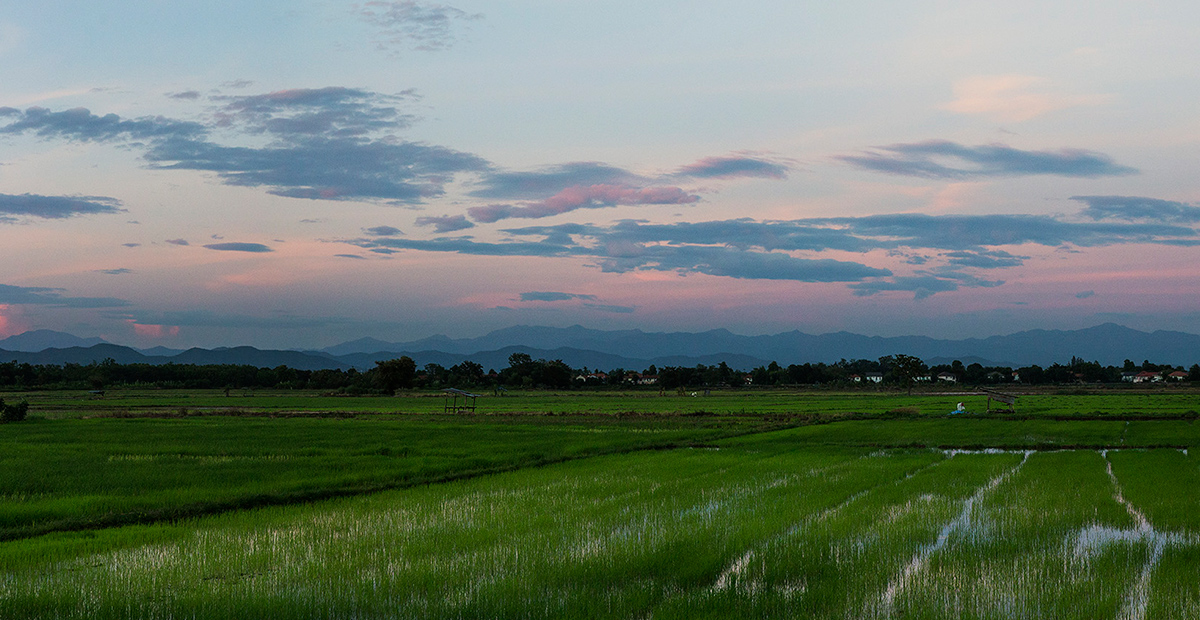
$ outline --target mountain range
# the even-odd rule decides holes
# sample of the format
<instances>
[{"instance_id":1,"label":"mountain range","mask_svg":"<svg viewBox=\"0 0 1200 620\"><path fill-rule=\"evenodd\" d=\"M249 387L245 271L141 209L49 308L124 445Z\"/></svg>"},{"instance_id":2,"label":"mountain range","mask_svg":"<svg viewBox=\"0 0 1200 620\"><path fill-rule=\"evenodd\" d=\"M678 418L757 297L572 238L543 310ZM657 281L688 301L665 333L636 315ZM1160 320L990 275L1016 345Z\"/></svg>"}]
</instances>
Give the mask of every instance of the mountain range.
<instances>
[{"instance_id":1,"label":"mountain range","mask_svg":"<svg viewBox=\"0 0 1200 620\"><path fill-rule=\"evenodd\" d=\"M453 339L441 335L408 342L388 342L367 337L314 351L262 350L246 346L229 348L174 350L161 347L141 350L45 329L28 332L0 340L0 359L36 364L91 363L110 358L120 363L243 364L265 367L284 365L302 370L372 368L375 362L408 354L421 366L432 362L448 367L469 359L487 368L503 369L512 353L525 353L536 359L560 359L572 367L599 369L710 365L725 362L736 369L748 369L775 361L782 365L810 362L832 362L842 359L873 359L899 353L914 355L933 365L956 360L1001 366L1048 365L1077 357L1107 365L1120 365L1125 359L1189 366L1200 361L1200 335L1169 331L1144 332L1109 323L1078 330L1033 330L979 339L945 340L921 336L882 337L840 332L815 336L796 331L771 335L743 336L721 329L697 333L630 330L604 331L575 326L566 328L519 326L497 330L476 338Z\"/></svg>"}]
</instances>

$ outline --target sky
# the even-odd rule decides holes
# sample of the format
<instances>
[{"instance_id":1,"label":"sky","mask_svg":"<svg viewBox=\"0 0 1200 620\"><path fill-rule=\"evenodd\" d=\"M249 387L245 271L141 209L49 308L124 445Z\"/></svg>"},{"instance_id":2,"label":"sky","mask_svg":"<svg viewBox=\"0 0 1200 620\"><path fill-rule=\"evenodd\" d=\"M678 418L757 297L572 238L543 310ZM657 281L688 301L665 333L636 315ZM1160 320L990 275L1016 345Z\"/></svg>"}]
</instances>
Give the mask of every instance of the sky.
<instances>
[{"instance_id":1,"label":"sky","mask_svg":"<svg viewBox=\"0 0 1200 620\"><path fill-rule=\"evenodd\" d=\"M823 2L414 1L48 0L0 4L0 337L48 328L135 346L317 348L367 336L398 342L439 334L467 338L515 324L697 332L721 327L742 334L851 332L882 336L983 337L1032 329L1077 329L1111 321L1137 329L1200 332L1200 75L1200 4L1178 0Z\"/></svg>"}]
</instances>

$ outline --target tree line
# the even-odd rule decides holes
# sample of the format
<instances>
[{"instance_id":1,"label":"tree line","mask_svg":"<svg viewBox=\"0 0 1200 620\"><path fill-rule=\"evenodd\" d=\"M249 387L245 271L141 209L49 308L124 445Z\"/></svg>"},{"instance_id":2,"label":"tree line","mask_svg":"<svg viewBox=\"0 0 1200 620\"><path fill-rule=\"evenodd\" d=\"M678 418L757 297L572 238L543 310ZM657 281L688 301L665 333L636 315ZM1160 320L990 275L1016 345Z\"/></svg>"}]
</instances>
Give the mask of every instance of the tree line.
<instances>
[{"instance_id":1,"label":"tree line","mask_svg":"<svg viewBox=\"0 0 1200 620\"><path fill-rule=\"evenodd\" d=\"M918 358L901 354L872 359L841 360L833 363L809 363L784 366L774 362L745 371L735 370L723 362L715 365L649 367L641 371L618 368L605 372L573 368L559 360L534 359L526 353L513 353L506 368L496 371L467 360L448 368L432 363L420 367L408 356L379 362L367 371L348 369L299 370L284 366L261 368L250 365L120 364L111 359L91 364L36 365L14 362L0 363L0 389L12 390L75 389L101 390L119 387L140 387L202 389L307 389L339 394L383 394L402 389L430 389L453 388L484 390L502 387L567 389L571 388L644 386L648 389L668 389L731 386L775 386L879 384L911 388L922 381L938 381L939 374L970 385L1023 384L1120 383L1132 373L1155 373L1164 380L1172 372L1186 372L1185 381L1200 382L1200 364L1185 371L1183 367L1127 360L1119 367L1073 357L1069 363L1044 367L1033 365L1016 368L955 361L949 364L928 365Z\"/></svg>"}]
</instances>

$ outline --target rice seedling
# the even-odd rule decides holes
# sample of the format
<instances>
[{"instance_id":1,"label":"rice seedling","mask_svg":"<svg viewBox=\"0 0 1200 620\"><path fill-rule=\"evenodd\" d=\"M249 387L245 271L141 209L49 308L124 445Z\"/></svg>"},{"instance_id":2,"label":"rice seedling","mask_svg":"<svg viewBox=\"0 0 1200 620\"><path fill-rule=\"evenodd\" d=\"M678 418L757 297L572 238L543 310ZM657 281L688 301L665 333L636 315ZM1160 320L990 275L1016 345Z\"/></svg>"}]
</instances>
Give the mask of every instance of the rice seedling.
<instances>
[{"instance_id":1,"label":"rice seedling","mask_svg":"<svg viewBox=\"0 0 1200 620\"><path fill-rule=\"evenodd\" d=\"M14 523L43 523L48 515L183 505L205 494L281 487L319 491L388 479L409 481L392 491L83 531L62 531L0 543L0 617L59 618L631 618L768 617L791 618L1187 618L1200 616L1200 553L1195 494L1200 468L1187 449L1130 450L1130 445L1170 431L1161 425L1138 437L1143 420L886 419L847 421L721 438L748 428L704 416L603 423L594 420L308 419L61 420L36 423L19 431L63 448L35 485L4 477L2 516ZM0 464L12 467L49 453L44 447L9 439Z\"/></svg>"}]
</instances>

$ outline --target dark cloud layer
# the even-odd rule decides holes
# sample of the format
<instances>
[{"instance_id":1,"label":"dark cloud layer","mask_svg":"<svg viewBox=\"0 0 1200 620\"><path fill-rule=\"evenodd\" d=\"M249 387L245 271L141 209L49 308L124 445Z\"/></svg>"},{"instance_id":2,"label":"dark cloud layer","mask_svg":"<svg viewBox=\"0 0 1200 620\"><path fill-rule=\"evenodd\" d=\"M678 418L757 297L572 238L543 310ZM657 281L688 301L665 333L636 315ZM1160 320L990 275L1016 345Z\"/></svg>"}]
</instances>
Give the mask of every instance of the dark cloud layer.
<instances>
[{"instance_id":1,"label":"dark cloud layer","mask_svg":"<svg viewBox=\"0 0 1200 620\"><path fill-rule=\"evenodd\" d=\"M14 195L0 194L0 221L15 219L7 216L22 216L49 219L60 219L89 214L122 212L121 202L113 198L93 196L72 197L58 196L46 196L30 194Z\"/></svg>"},{"instance_id":2,"label":"dark cloud layer","mask_svg":"<svg viewBox=\"0 0 1200 620\"><path fill-rule=\"evenodd\" d=\"M456 173L487 171L491 164L476 156L439 146L399 140L393 133L409 126L413 118L396 107L412 94L384 95L356 89L332 87L317 89L295 89L257 95L219 98L221 105L208 125L159 117L124 119L114 114L98 116L83 108L57 112L39 108L0 108L0 134L32 133L41 137L80 141L130 141L145 148L144 157L152 168L215 172L225 184L265 188L269 193L291 197L328 200L380 200L409 205L443 193L443 187ZM262 146L228 146L212 139L214 132L231 130L269 140Z\"/></svg>"},{"instance_id":3,"label":"dark cloud layer","mask_svg":"<svg viewBox=\"0 0 1200 620\"><path fill-rule=\"evenodd\" d=\"M988 281L964 274L947 273L937 274L926 272L919 272L915 275L873 280L848 285L857 296L870 296L887 291L913 292L915 299L926 299L937 293L956 291L963 287L994 287L1002 285L1004 281Z\"/></svg>"},{"instance_id":4,"label":"dark cloud layer","mask_svg":"<svg viewBox=\"0 0 1200 620\"><path fill-rule=\"evenodd\" d=\"M520 301L525 302L535 301L546 302L553 302L577 300L596 300L596 296L588 294L578 294L559 292L525 292L520 294Z\"/></svg>"},{"instance_id":5,"label":"dark cloud layer","mask_svg":"<svg viewBox=\"0 0 1200 620\"><path fill-rule=\"evenodd\" d=\"M1134 174L1138 170L1117 164L1107 155L1079 149L1065 149L1057 151L1024 151L1000 144L973 146L962 145L948 141L934 140L925 142L887 145L859 155L839 156L840 160L860 168L878 172L935 179L960 179L1001 176L1052 175L1074 177L1096 177Z\"/></svg>"},{"instance_id":6,"label":"dark cloud layer","mask_svg":"<svg viewBox=\"0 0 1200 620\"><path fill-rule=\"evenodd\" d=\"M607 304L583 303L582 306L589 309L607 313L622 314L630 314L636 312L636 307Z\"/></svg>"},{"instance_id":7,"label":"dark cloud layer","mask_svg":"<svg viewBox=\"0 0 1200 620\"><path fill-rule=\"evenodd\" d=\"M948 260L948 264L953 266L986 269L994 269L1021 266L1029 257L1025 256L1019 256L999 250L991 251L956 251L943 254Z\"/></svg>"},{"instance_id":8,"label":"dark cloud layer","mask_svg":"<svg viewBox=\"0 0 1200 620\"><path fill-rule=\"evenodd\" d=\"M257 253L266 253L274 251L270 247L257 243L233 242L223 242L225 243L208 244L202 247L212 250Z\"/></svg>"},{"instance_id":9,"label":"dark cloud layer","mask_svg":"<svg viewBox=\"0 0 1200 620\"><path fill-rule=\"evenodd\" d=\"M391 238L359 239L348 242L371 251L420 250L491 256L577 257L594 261L603 271L621 273L637 270L674 271L681 274L697 273L732 278L813 282L847 282L856 295L872 295L888 291L909 291L919 298L963 288L999 286L1003 281L984 279L963 270L995 270L1019 266L1029 258L1002 250L1000 246L1089 247L1123 244L1197 244L1200 237L1194 229L1183 226L1149 223L1068 222L1047 216L1017 215L949 215L896 214L853 218L818 218L802 220L761 222L748 219L666 224L625 221L608 226L569 224L504 229L511 239L495 242L479 242L470 237L412 240ZM885 251L891 254L923 256L913 264L942 263L908 275L895 275L891 271L852 261L806 258L792 253L828 251L859 253Z\"/></svg>"},{"instance_id":10,"label":"dark cloud layer","mask_svg":"<svg viewBox=\"0 0 1200 620\"><path fill-rule=\"evenodd\" d=\"M131 305L128 301L116 298L102 297L74 297L64 296L62 288L26 287L0 284L0 304L23 305L38 305L56 307L89 309L123 307Z\"/></svg>"},{"instance_id":11,"label":"dark cloud layer","mask_svg":"<svg viewBox=\"0 0 1200 620\"><path fill-rule=\"evenodd\" d=\"M263 147L228 146L189 137L173 137L155 142L144 157L156 168L215 171L226 184L266 188L269 193L288 197L329 200L381 200L412 204L443 193L443 187L456 173L488 169L488 163L478 157L443 147L399 140L389 132L405 128L412 118L399 112L394 104L403 97L389 97L355 89L329 88L291 90L230 99L218 115L218 126L231 126L247 133L268 136L273 142Z\"/></svg>"},{"instance_id":12,"label":"dark cloud layer","mask_svg":"<svg viewBox=\"0 0 1200 620\"><path fill-rule=\"evenodd\" d=\"M453 173L476 168L481 162L472 156L447 149L411 143L394 144L382 142L362 144L355 141L317 140L309 143L281 148L262 148L226 147L204 142L166 142L155 147L145 156L160 169L181 169L214 171L226 184L251 187L267 187L269 193L286 197L327 200L388 200L400 203L418 203L424 199L442 194L444 181Z\"/></svg>"},{"instance_id":13,"label":"dark cloud layer","mask_svg":"<svg viewBox=\"0 0 1200 620\"><path fill-rule=\"evenodd\" d=\"M1081 213L1086 217L1097 220L1151 221L1189 223L1200 222L1200 207L1187 203L1142 197L1120 196L1074 196L1070 198L1088 205Z\"/></svg>"},{"instance_id":14,"label":"dark cloud layer","mask_svg":"<svg viewBox=\"0 0 1200 620\"><path fill-rule=\"evenodd\" d=\"M461 215L452 215L418 217L415 222L417 226L433 226L436 233L444 233L473 228L475 224L467 220L466 216Z\"/></svg>"},{"instance_id":15,"label":"dark cloud layer","mask_svg":"<svg viewBox=\"0 0 1200 620\"><path fill-rule=\"evenodd\" d=\"M203 122L183 121L158 116L127 119L114 114L99 116L83 108L56 112L42 108L0 108L0 134L32 134L49 139L119 142L142 150L150 169L212 172L226 185L259 188L277 196L330 201L373 201L413 206L444 194L447 185L465 175L474 185L468 197L496 202L472 207L467 210L473 220L488 223L511 218L541 218L577 210L629 205L686 205L701 200L695 191L676 186L680 181L747 178L785 178L789 165L766 157L744 153L701 159L668 175L648 176L599 162L571 162L529 171L501 171L482 157L446 147L401 139L398 133L409 128L416 118L405 109L419 98L412 90L390 95L355 88L330 87L286 90L250 95L221 95L208 98L214 106ZM371 3L372 10L404 10L413 15L442 7L402 3ZM441 233L468 228L469 221L428 219ZM199 99L198 90L168 95L184 99Z\"/></svg>"},{"instance_id":16,"label":"dark cloud layer","mask_svg":"<svg viewBox=\"0 0 1200 620\"><path fill-rule=\"evenodd\" d=\"M350 242L366 249L378 248L452 252L471 255L496 256L584 257L594 259L605 272L621 273L636 270L676 271L682 274L699 273L736 278L788 280L811 282L847 282L892 274L887 270L845 261L797 258L784 253L751 251L725 246L673 245L643 243L635 235L628 235L629 226L604 228L581 225L565 225L560 227L538 227L505 231L518 236L543 236L541 242L509 241L494 243L477 242L468 237L427 240L392 239L358 239ZM574 234L586 237L586 242L573 239Z\"/></svg>"},{"instance_id":17,"label":"dark cloud layer","mask_svg":"<svg viewBox=\"0 0 1200 620\"><path fill-rule=\"evenodd\" d=\"M382 225L364 229L363 232L372 236L395 236L404 234L400 229L390 226Z\"/></svg>"}]
</instances>

